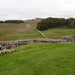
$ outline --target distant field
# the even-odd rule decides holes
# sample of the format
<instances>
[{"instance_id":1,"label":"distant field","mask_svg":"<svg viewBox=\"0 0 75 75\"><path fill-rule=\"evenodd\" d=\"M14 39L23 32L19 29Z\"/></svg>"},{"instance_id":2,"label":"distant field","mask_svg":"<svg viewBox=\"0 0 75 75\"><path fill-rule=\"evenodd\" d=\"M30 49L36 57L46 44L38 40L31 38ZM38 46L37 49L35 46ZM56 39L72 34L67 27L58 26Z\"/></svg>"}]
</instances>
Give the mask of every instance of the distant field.
<instances>
[{"instance_id":1,"label":"distant field","mask_svg":"<svg viewBox=\"0 0 75 75\"><path fill-rule=\"evenodd\" d=\"M71 35L75 35L75 29L51 29L44 31L40 31L45 34L46 37L51 38L57 39L63 37L61 36ZM10 36L5 37L4 39L7 40L14 40L23 39L27 39L40 38L44 38L38 33L37 33L35 29L33 30L32 30L24 32Z\"/></svg>"},{"instance_id":2,"label":"distant field","mask_svg":"<svg viewBox=\"0 0 75 75\"><path fill-rule=\"evenodd\" d=\"M15 24L11 23L0 23L0 40L6 40L4 38L11 35L17 34L21 32L24 32L30 30L36 29L36 27L37 23L41 20L26 20L25 23L17 24L13 23Z\"/></svg>"},{"instance_id":3,"label":"distant field","mask_svg":"<svg viewBox=\"0 0 75 75\"><path fill-rule=\"evenodd\" d=\"M22 46L16 48L20 50L19 51L14 53L9 54L1 56L0 57L0 75L75 75L75 43L71 44L57 43L35 43L33 44Z\"/></svg>"},{"instance_id":4,"label":"distant field","mask_svg":"<svg viewBox=\"0 0 75 75\"><path fill-rule=\"evenodd\" d=\"M30 30L28 31L27 31L14 35L3 38L6 40L10 40L8 41L13 40L25 39L29 39L40 38L44 38L41 36L42 35L37 32L35 31L37 30Z\"/></svg>"},{"instance_id":5,"label":"distant field","mask_svg":"<svg viewBox=\"0 0 75 75\"><path fill-rule=\"evenodd\" d=\"M35 29L36 29L37 23L41 20L37 20L36 19L32 20L26 20L25 23L18 24L8 23L1 23L0 26L0 41L4 41L13 40L26 39L40 38L44 38L38 33L37 33ZM57 39L63 37L61 36L71 35L75 35L75 29L67 29L56 28L47 30L43 31L40 31L45 34L46 37L51 38Z\"/></svg>"},{"instance_id":6,"label":"distant field","mask_svg":"<svg viewBox=\"0 0 75 75\"><path fill-rule=\"evenodd\" d=\"M13 49L19 49L17 50L19 51L15 52L1 56L0 57L0 75L75 75L75 43L32 43L32 44L20 46ZM26 23L16 24L9 23L3 24L5 23L0 24L0 41L8 41L12 40L27 39L40 38L44 38L37 32L36 31L36 27L37 23L41 20L28 20L26 21L24 22ZM71 35L75 35L75 29L64 29L54 28L56 29L51 29L44 31L40 31L45 34L46 37L51 38L57 39L63 37L61 36Z\"/></svg>"},{"instance_id":7,"label":"distant field","mask_svg":"<svg viewBox=\"0 0 75 75\"><path fill-rule=\"evenodd\" d=\"M57 39L63 37L61 36L71 35L75 35L75 28L73 29L67 29L55 28L57 29L53 28L55 29L44 30L46 31L42 31L40 32L44 33L45 36L49 38L52 38Z\"/></svg>"}]
</instances>

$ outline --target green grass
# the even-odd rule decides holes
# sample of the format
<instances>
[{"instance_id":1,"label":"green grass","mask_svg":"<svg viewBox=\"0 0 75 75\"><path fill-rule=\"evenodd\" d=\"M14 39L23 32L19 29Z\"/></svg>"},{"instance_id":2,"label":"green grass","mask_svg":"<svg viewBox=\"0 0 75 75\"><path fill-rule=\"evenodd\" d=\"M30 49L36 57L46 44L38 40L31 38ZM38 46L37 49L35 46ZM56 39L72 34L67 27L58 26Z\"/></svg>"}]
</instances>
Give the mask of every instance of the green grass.
<instances>
[{"instance_id":1,"label":"green grass","mask_svg":"<svg viewBox=\"0 0 75 75\"><path fill-rule=\"evenodd\" d=\"M75 35L75 29L65 29L57 28L53 28L55 29L51 29L44 31L41 32L44 33L45 36L49 38L52 38L57 39L63 37L61 36L71 35Z\"/></svg>"},{"instance_id":2,"label":"green grass","mask_svg":"<svg viewBox=\"0 0 75 75\"><path fill-rule=\"evenodd\" d=\"M35 31L37 23L41 20L28 20L26 21L25 22L25 23L18 24L6 23L1 23L0 26L0 41L6 41L13 40L26 39L40 38L42 38L42 36L38 33ZM44 33L47 38L52 38L57 39L63 37L61 36L71 35L75 35L75 28L73 29L67 29L57 28L53 28L55 29L51 29L44 31L42 31L40 32ZM27 27L27 24L31 25L29 26L31 27Z\"/></svg>"},{"instance_id":3,"label":"green grass","mask_svg":"<svg viewBox=\"0 0 75 75\"><path fill-rule=\"evenodd\" d=\"M0 41L6 40L5 39L5 37L12 36L12 35L19 34L19 33L24 32L30 30L36 29L36 27L37 23L41 20L26 20L25 23L16 24L14 23L0 23ZM27 24L31 25L29 26L31 27L27 27Z\"/></svg>"},{"instance_id":4,"label":"green grass","mask_svg":"<svg viewBox=\"0 0 75 75\"><path fill-rule=\"evenodd\" d=\"M61 29L57 28L59 29L55 28L56 29L51 29L44 31L40 31L45 34L46 37L56 39L60 38L67 35L75 35L75 29ZM39 38L43 38L42 35L37 32L36 32L35 28L34 30L31 30L19 33L19 34L12 35L10 36L4 37L5 40L13 40L24 39L28 39Z\"/></svg>"},{"instance_id":5,"label":"green grass","mask_svg":"<svg viewBox=\"0 0 75 75\"><path fill-rule=\"evenodd\" d=\"M35 31L37 30L31 30L29 31L24 32L14 35L3 38L6 40L15 40L24 39L28 39L39 38L39 37L42 38L44 37L40 36L42 35L37 32Z\"/></svg>"},{"instance_id":6,"label":"green grass","mask_svg":"<svg viewBox=\"0 0 75 75\"><path fill-rule=\"evenodd\" d=\"M0 57L0 75L75 75L75 43L71 44L63 43L35 43L33 44L22 46L17 47L18 50L19 48L19 51L14 53L9 54L1 56Z\"/></svg>"}]
</instances>

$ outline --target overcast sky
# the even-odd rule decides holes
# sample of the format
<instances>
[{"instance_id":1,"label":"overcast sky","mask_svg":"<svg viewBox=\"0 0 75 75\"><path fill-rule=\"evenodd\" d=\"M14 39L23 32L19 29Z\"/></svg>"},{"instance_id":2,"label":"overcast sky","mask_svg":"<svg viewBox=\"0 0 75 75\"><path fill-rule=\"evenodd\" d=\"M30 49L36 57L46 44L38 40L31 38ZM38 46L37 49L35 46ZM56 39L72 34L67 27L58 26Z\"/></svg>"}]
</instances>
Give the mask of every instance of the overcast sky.
<instances>
[{"instance_id":1,"label":"overcast sky","mask_svg":"<svg viewBox=\"0 0 75 75\"><path fill-rule=\"evenodd\" d=\"M41 18L54 17L63 18L67 18L71 17L75 18L75 0L0 0L0 20L4 20L15 19L25 20L29 19L33 19L37 17Z\"/></svg>"}]
</instances>

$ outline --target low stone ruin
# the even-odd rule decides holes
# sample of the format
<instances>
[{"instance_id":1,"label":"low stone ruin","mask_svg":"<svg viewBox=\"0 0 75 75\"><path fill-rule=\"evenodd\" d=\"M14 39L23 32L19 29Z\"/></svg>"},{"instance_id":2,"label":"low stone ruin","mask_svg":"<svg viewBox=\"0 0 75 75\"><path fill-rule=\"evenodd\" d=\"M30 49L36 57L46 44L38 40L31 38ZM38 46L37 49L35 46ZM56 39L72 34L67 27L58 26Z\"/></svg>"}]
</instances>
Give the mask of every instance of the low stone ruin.
<instances>
[{"instance_id":1,"label":"low stone ruin","mask_svg":"<svg viewBox=\"0 0 75 75\"><path fill-rule=\"evenodd\" d=\"M58 39L53 39L43 38L39 38L37 39L33 39L33 42L36 43L66 43L67 41L66 40Z\"/></svg>"},{"instance_id":2,"label":"low stone ruin","mask_svg":"<svg viewBox=\"0 0 75 75\"><path fill-rule=\"evenodd\" d=\"M68 36L64 36L60 39L54 39L44 38L30 39L26 39L13 41L0 41L0 55L2 55L13 52L18 51L16 50L5 50L3 49L8 49L19 46L23 45L27 45L33 43L74 43L75 41L75 36L74 35L70 35Z\"/></svg>"},{"instance_id":3,"label":"low stone ruin","mask_svg":"<svg viewBox=\"0 0 75 75\"><path fill-rule=\"evenodd\" d=\"M64 36L60 39L65 40L67 40L67 42L72 43L74 43L75 41L75 36L74 35L70 35L68 36Z\"/></svg>"},{"instance_id":4,"label":"low stone ruin","mask_svg":"<svg viewBox=\"0 0 75 75\"><path fill-rule=\"evenodd\" d=\"M18 51L17 49L8 50L4 49L2 50L0 50L0 55L4 55L10 53Z\"/></svg>"},{"instance_id":5,"label":"low stone ruin","mask_svg":"<svg viewBox=\"0 0 75 75\"><path fill-rule=\"evenodd\" d=\"M0 41L0 50L4 49L8 49L19 46L23 45L27 45L33 43L74 43L74 39L75 40L73 37L75 36L65 36L60 39L54 39L44 38L30 39L19 40L13 41Z\"/></svg>"},{"instance_id":6,"label":"low stone ruin","mask_svg":"<svg viewBox=\"0 0 75 75\"><path fill-rule=\"evenodd\" d=\"M36 30L37 32L41 34L44 38L47 38L43 33L38 30Z\"/></svg>"},{"instance_id":7,"label":"low stone ruin","mask_svg":"<svg viewBox=\"0 0 75 75\"><path fill-rule=\"evenodd\" d=\"M33 41L29 39L24 39L26 40L22 40L10 41L0 41L0 50L4 49L8 49L19 46L23 45L27 45L31 43L33 43Z\"/></svg>"}]
</instances>

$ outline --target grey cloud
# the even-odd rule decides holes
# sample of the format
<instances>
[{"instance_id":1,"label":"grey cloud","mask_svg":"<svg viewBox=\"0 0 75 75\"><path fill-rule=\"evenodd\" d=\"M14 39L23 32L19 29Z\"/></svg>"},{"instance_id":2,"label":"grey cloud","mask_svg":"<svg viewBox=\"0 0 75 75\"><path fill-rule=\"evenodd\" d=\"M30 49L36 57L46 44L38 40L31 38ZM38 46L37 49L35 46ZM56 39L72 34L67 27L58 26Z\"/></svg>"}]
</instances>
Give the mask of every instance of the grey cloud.
<instances>
[{"instance_id":1,"label":"grey cloud","mask_svg":"<svg viewBox=\"0 0 75 75\"><path fill-rule=\"evenodd\" d=\"M75 10L75 7L74 9L75 3L75 1L73 0L0 0L0 20L13 19L25 19L23 20L28 19L30 19L38 17L44 18L49 17L62 17L66 18L71 17L75 17L75 12L74 14Z\"/></svg>"}]
</instances>

